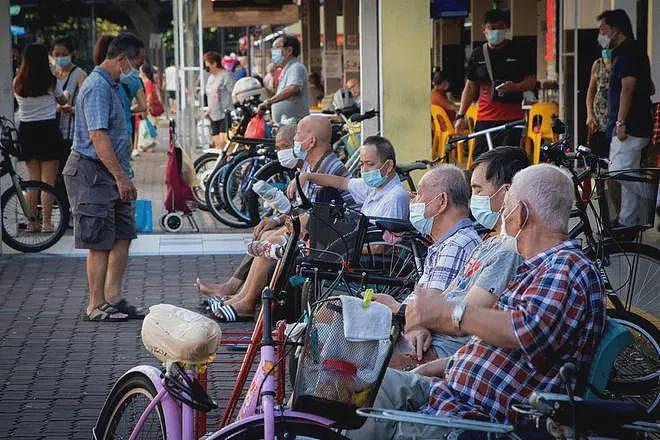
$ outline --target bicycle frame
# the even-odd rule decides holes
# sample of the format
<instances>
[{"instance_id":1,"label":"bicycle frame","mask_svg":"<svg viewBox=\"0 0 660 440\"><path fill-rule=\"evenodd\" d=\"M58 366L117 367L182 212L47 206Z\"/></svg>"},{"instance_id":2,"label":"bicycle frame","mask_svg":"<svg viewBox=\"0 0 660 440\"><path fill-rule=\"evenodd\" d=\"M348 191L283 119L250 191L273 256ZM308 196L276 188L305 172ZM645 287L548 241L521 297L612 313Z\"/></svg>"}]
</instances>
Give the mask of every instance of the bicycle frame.
<instances>
[{"instance_id":1,"label":"bicycle frame","mask_svg":"<svg viewBox=\"0 0 660 440\"><path fill-rule=\"evenodd\" d=\"M16 190L16 193L23 212L26 217L29 221L34 221L36 217L33 213L21 188L21 184L22 180L14 168L11 156L3 147L1 152L2 158L2 163L0 163L0 170L2 170L0 177L9 174L12 185Z\"/></svg>"},{"instance_id":2,"label":"bicycle frame","mask_svg":"<svg viewBox=\"0 0 660 440\"><path fill-rule=\"evenodd\" d=\"M488 149L492 151L495 147L493 143L491 134L503 131L509 129L525 128L524 124L524 120L521 119L498 126L489 128L465 135L460 136L454 138L450 140L450 143L456 143L465 141L470 140L476 138L480 136L485 136L487 141Z\"/></svg>"}]
</instances>

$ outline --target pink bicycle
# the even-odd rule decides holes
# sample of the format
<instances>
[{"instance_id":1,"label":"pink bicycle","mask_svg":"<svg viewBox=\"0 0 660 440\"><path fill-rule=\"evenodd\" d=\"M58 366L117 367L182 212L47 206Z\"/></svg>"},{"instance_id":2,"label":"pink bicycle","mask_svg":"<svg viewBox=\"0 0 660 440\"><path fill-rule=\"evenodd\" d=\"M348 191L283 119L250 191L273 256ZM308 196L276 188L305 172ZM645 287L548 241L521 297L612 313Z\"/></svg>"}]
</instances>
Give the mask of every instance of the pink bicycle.
<instances>
[{"instance_id":1,"label":"pink bicycle","mask_svg":"<svg viewBox=\"0 0 660 440\"><path fill-rule=\"evenodd\" d=\"M168 359L163 368L143 365L132 368L117 381L107 399L93 430L94 440L131 439L192 440L201 437L203 433L195 433L194 410L207 412L218 407L197 380L197 371L206 364L215 353L219 335L219 327L214 339L208 335L214 328L199 326L189 332L175 350L167 340L176 329L166 320L156 324L161 326L162 338L153 338L148 346L143 330L143 341L148 350L161 360ZM257 439L294 438L298 436L320 439L344 439L333 426L335 421L311 413L289 410L275 405L275 383L274 370L278 362L272 332L271 306L273 302L273 295L282 279L288 278L287 270L295 256L295 250L300 232L300 223L297 216L292 216L293 233L277 266L269 286L264 289L262 299L263 326L260 362L236 421L211 434L204 435L203 439ZM194 313L168 305L173 313Z\"/></svg>"}]
</instances>

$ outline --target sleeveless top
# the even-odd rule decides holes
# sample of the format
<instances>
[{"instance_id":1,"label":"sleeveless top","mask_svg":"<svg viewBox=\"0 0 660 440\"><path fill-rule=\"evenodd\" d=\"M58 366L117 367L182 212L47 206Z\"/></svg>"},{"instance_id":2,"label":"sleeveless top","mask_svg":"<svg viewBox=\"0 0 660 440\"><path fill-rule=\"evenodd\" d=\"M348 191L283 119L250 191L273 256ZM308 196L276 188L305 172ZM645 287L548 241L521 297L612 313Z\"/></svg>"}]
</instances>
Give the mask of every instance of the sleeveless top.
<instances>
[{"instance_id":1,"label":"sleeveless top","mask_svg":"<svg viewBox=\"0 0 660 440\"><path fill-rule=\"evenodd\" d=\"M602 58L600 58L595 61L595 73L597 78L596 87L596 92L593 103L593 108L594 116L598 126L598 130L604 133L607 131L608 121L608 98L609 88L610 70L606 67Z\"/></svg>"},{"instance_id":2,"label":"sleeveless top","mask_svg":"<svg viewBox=\"0 0 660 440\"><path fill-rule=\"evenodd\" d=\"M74 66L67 77L62 79L58 78L57 81L58 87L69 92L70 98L70 105L75 108L75 102L78 90L78 83L82 75L85 74L84 70L77 66ZM59 123L59 127L63 137L66 140L72 140L73 138L75 116L60 111L58 114Z\"/></svg>"}]
</instances>

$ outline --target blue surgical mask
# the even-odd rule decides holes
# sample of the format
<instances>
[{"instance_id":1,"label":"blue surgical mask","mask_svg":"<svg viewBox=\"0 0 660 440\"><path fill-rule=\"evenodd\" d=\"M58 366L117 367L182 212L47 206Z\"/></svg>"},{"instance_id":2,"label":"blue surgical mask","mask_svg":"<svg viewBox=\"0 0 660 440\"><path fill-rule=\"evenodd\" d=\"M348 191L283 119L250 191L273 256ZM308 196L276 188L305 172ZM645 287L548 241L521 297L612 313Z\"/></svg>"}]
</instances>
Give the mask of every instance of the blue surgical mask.
<instances>
[{"instance_id":1,"label":"blue surgical mask","mask_svg":"<svg viewBox=\"0 0 660 440\"><path fill-rule=\"evenodd\" d=\"M435 217L437 214L432 216L428 218L425 217L426 206L442 194L440 193L430 201L425 203L421 202L411 203L409 207L409 219L414 228L421 233L425 235L430 235Z\"/></svg>"},{"instance_id":2,"label":"blue surgical mask","mask_svg":"<svg viewBox=\"0 0 660 440\"><path fill-rule=\"evenodd\" d=\"M276 64L280 64L283 58L282 52L282 48L272 48L271 51L271 58L272 62Z\"/></svg>"},{"instance_id":3,"label":"blue surgical mask","mask_svg":"<svg viewBox=\"0 0 660 440\"><path fill-rule=\"evenodd\" d=\"M302 148L302 142L294 140L294 145L293 150L294 156L298 159L302 159L302 160L306 159L307 155L308 155L308 151L303 151Z\"/></svg>"},{"instance_id":4,"label":"blue surgical mask","mask_svg":"<svg viewBox=\"0 0 660 440\"><path fill-rule=\"evenodd\" d=\"M497 45L501 44L504 40L507 32L506 29L486 29L486 35L487 41L492 45Z\"/></svg>"},{"instance_id":5,"label":"blue surgical mask","mask_svg":"<svg viewBox=\"0 0 660 440\"><path fill-rule=\"evenodd\" d=\"M496 192L489 196L483 195L472 195L470 202L470 209L472 214L478 223L490 230L492 230L500 216L499 212L494 212L493 213L490 200L505 186L501 186Z\"/></svg>"},{"instance_id":6,"label":"blue surgical mask","mask_svg":"<svg viewBox=\"0 0 660 440\"><path fill-rule=\"evenodd\" d=\"M603 49L601 52L602 58L607 59L611 59L612 51L611 49Z\"/></svg>"},{"instance_id":7,"label":"blue surgical mask","mask_svg":"<svg viewBox=\"0 0 660 440\"><path fill-rule=\"evenodd\" d=\"M387 176L383 176L381 173L381 168L362 172L362 177L365 183L372 188L376 188L380 186L387 180Z\"/></svg>"},{"instance_id":8,"label":"blue surgical mask","mask_svg":"<svg viewBox=\"0 0 660 440\"><path fill-rule=\"evenodd\" d=\"M66 68L72 63L71 56L63 56L61 57L55 57L55 64L61 68Z\"/></svg>"},{"instance_id":9,"label":"blue surgical mask","mask_svg":"<svg viewBox=\"0 0 660 440\"><path fill-rule=\"evenodd\" d=\"M123 71L120 75L120 79L122 80L126 80L130 78L138 78L139 76L138 70L134 68L127 73L123 73Z\"/></svg>"}]
</instances>

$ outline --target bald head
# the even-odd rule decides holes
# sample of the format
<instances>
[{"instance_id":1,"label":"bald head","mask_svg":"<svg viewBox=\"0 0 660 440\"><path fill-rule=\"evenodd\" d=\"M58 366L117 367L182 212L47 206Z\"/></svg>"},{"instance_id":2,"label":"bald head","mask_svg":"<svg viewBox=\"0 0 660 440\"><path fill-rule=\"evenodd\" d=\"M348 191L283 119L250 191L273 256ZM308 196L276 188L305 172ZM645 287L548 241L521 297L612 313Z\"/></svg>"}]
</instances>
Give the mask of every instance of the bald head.
<instances>
[{"instance_id":1,"label":"bald head","mask_svg":"<svg viewBox=\"0 0 660 440\"><path fill-rule=\"evenodd\" d=\"M318 148L327 151L330 147L331 137L332 131L331 124L328 118L320 115L308 115L301 120L298 124L295 139L306 144L312 143L312 148Z\"/></svg>"},{"instance_id":2,"label":"bald head","mask_svg":"<svg viewBox=\"0 0 660 440\"><path fill-rule=\"evenodd\" d=\"M296 132L296 124L289 124L285 125L279 127L275 140L275 145L278 150L282 149L291 148L293 144L294 137Z\"/></svg>"},{"instance_id":3,"label":"bald head","mask_svg":"<svg viewBox=\"0 0 660 440\"><path fill-rule=\"evenodd\" d=\"M542 225L550 231L566 233L568 228L569 218L574 201L574 186L571 178L557 167L547 164L539 164L524 169L515 174L505 203L511 211L517 201L524 203L529 212L528 222L534 222Z\"/></svg>"}]
</instances>

